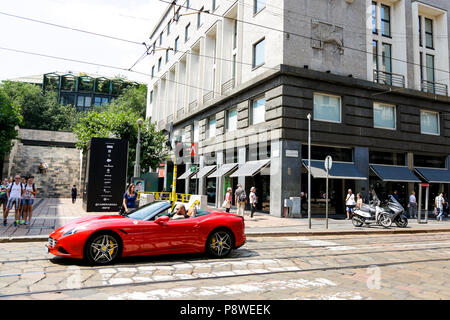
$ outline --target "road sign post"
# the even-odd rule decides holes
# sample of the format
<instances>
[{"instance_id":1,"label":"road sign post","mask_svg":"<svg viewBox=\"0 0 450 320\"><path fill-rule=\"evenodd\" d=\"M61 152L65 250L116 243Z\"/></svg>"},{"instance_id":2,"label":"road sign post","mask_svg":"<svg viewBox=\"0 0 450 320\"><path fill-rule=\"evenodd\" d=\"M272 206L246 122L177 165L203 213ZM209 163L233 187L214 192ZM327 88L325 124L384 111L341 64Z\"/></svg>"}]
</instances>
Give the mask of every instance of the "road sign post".
<instances>
[{"instance_id":1,"label":"road sign post","mask_svg":"<svg viewBox=\"0 0 450 320\"><path fill-rule=\"evenodd\" d=\"M325 160L326 178L326 229L328 229L328 190L329 171L331 169L332 165L332 158L331 156L327 156Z\"/></svg>"}]
</instances>

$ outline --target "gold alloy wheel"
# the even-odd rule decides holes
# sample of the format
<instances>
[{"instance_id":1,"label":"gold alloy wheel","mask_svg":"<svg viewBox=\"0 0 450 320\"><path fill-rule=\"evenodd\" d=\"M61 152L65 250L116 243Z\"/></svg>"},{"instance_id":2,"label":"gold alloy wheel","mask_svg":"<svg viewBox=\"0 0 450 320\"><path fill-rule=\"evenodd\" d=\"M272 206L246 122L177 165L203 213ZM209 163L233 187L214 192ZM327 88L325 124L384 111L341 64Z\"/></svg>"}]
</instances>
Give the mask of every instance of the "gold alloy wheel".
<instances>
[{"instance_id":1,"label":"gold alloy wheel","mask_svg":"<svg viewBox=\"0 0 450 320\"><path fill-rule=\"evenodd\" d=\"M209 245L212 252L215 256L220 257L227 255L231 250L232 248L232 239L230 235L227 231L216 231L211 238L210 245Z\"/></svg>"},{"instance_id":2,"label":"gold alloy wheel","mask_svg":"<svg viewBox=\"0 0 450 320\"><path fill-rule=\"evenodd\" d=\"M119 245L115 237L106 234L98 237L93 240L90 246L89 252L91 256L93 261L100 264L111 262L117 256L118 252Z\"/></svg>"}]
</instances>

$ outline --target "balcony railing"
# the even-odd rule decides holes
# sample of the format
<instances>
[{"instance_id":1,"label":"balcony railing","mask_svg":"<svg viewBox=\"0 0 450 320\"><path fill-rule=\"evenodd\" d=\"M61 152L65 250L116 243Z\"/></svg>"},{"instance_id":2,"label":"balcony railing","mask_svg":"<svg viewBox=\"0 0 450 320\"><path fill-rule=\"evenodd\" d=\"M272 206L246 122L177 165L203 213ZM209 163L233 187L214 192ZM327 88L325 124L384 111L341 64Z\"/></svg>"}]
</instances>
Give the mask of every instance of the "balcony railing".
<instances>
[{"instance_id":1,"label":"balcony railing","mask_svg":"<svg viewBox=\"0 0 450 320\"><path fill-rule=\"evenodd\" d=\"M235 87L235 79L233 78L229 80L222 84L221 89L221 94L223 94L232 89Z\"/></svg>"},{"instance_id":2,"label":"balcony railing","mask_svg":"<svg viewBox=\"0 0 450 320\"><path fill-rule=\"evenodd\" d=\"M374 70L374 74L373 78L375 83L385 84L393 86L401 87L405 88L405 78L403 75L392 73L376 70Z\"/></svg>"},{"instance_id":3,"label":"balcony railing","mask_svg":"<svg viewBox=\"0 0 450 320\"><path fill-rule=\"evenodd\" d=\"M184 113L184 108L181 108L177 110L177 119L179 119L183 117Z\"/></svg>"},{"instance_id":4,"label":"balcony railing","mask_svg":"<svg viewBox=\"0 0 450 320\"><path fill-rule=\"evenodd\" d=\"M158 127L160 130L164 128L165 124L165 120L163 119L162 121L161 119L158 123Z\"/></svg>"},{"instance_id":5,"label":"balcony railing","mask_svg":"<svg viewBox=\"0 0 450 320\"><path fill-rule=\"evenodd\" d=\"M198 106L198 102L199 101L195 100L191 102L190 102L188 106L188 112L192 112L191 111L196 109Z\"/></svg>"},{"instance_id":6,"label":"balcony railing","mask_svg":"<svg viewBox=\"0 0 450 320\"><path fill-rule=\"evenodd\" d=\"M210 91L204 95L203 98L203 102L204 104L213 99L214 97L214 92L212 91Z\"/></svg>"},{"instance_id":7,"label":"balcony railing","mask_svg":"<svg viewBox=\"0 0 450 320\"><path fill-rule=\"evenodd\" d=\"M172 113L171 116L170 114L167 118L167 123L169 123L173 122L174 118Z\"/></svg>"},{"instance_id":8,"label":"balcony railing","mask_svg":"<svg viewBox=\"0 0 450 320\"><path fill-rule=\"evenodd\" d=\"M448 94L448 89L447 85L439 83L423 80L421 84L421 88L423 92L427 92L440 95L444 95L447 96Z\"/></svg>"}]
</instances>

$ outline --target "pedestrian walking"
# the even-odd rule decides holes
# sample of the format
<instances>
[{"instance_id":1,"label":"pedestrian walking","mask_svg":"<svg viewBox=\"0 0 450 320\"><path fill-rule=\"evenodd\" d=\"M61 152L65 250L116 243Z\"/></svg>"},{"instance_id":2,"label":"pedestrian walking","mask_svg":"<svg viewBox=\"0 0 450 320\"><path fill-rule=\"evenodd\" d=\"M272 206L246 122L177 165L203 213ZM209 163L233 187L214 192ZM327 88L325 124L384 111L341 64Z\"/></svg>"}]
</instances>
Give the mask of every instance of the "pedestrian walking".
<instances>
[{"instance_id":1,"label":"pedestrian walking","mask_svg":"<svg viewBox=\"0 0 450 320\"><path fill-rule=\"evenodd\" d=\"M435 199L436 216L436 220L441 221L443 221L444 213L444 205L445 199L444 201L443 193L440 193Z\"/></svg>"},{"instance_id":2,"label":"pedestrian walking","mask_svg":"<svg viewBox=\"0 0 450 320\"><path fill-rule=\"evenodd\" d=\"M244 216L245 208L246 200L247 202L245 190L243 189L241 184L238 184L238 187L235 192L235 202L237 205L237 214L241 216Z\"/></svg>"},{"instance_id":3,"label":"pedestrian walking","mask_svg":"<svg viewBox=\"0 0 450 320\"><path fill-rule=\"evenodd\" d=\"M36 186L34 182L34 177L30 176L27 181L27 182L23 188L22 208L23 212L23 217L20 223L21 224L29 225L31 221L32 216L32 212L34 201L35 197L36 199L37 190Z\"/></svg>"},{"instance_id":4,"label":"pedestrian walking","mask_svg":"<svg viewBox=\"0 0 450 320\"><path fill-rule=\"evenodd\" d=\"M0 185L0 207L4 208L3 209L3 214L5 214L6 209L7 197L8 179L5 178Z\"/></svg>"},{"instance_id":5,"label":"pedestrian walking","mask_svg":"<svg viewBox=\"0 0 450 320\"><path fill-rule=\"evenodd\" d=\"M395 200L399 202L399 196L397 190L394 190L393 196L395 199Z\"/></svg>"},{"instance_id":6,"label":"pedestrian walking","mask_svg":"<svg viewBox=\"0 0 450 320\"><path fill-rule=\"evenodd\" d=\"M77 194L77 190L76 185L73 185L71 192L72 198L72 203L74 204L76 202Z\"/></svg>"},{"instance_id":7,"label":"pedestrian walking","mask_svg":"<svg viewBox=\"0 0 450 320\"><path fill-rule=\"evenodd\" d=\"M253 216L256 210L257 199L256 194L256 188L254 187L252 187L250 191L249 199L250 201L251 214L251 218L253 218Z\"/></svg>"},{"instance_id":8,"label":"pedestrian walking","mask_svg":"<svg viewBox=\"0 0 450 320\"><path fill-rule=\"evenodd\" d=\"M129 214L132 210L136 208L136 204L137 194L135 191L136 188L134 184L130 184L128 188L123 197L123 201L122 206L123 204L124 213Z\"/></svg>"},{"instance_id":9,"label":"pedestrian walking","mask_svg":"<svg viewBox=\"0 0 450 320\"><path fill-rule=\"evenodd\" d=\"M228 212L229 214L232 203L232 188L230 187L228 187L225 195L225 199L223 205L224 209L225 207L227 214Z\"/></svg>"},{"instance_id":10,"label":"pedestrian walking","mask_svg":"<svg viewBox=\"0 0 450 320\"><path fill-rule=\"evenodd\" d=\"M300 195L301 214L304 213L306 214L307 212L307 208L306 203L307 205L307 196L305 192L301 192Z\"/></svg>"},{"instance_id":11,"label":"pedestrian walking","mask_svg":"<svg viewBox=\"0 0 450 320\"><path fill-rule=\"evenodd\" d=\"M23 196L22 194L22 198L20 202L20 225L23 225L25 223L24 214L24 209ZM21 187L24 188L26 186L28 178L24 177L22 177L21 180Z\"/></svg>"},{"instance_id":12,"label":"pedestrian walking","mask_svg":"<svg viewBox=\"0 0 450 320\"><path fill-rule=\"evenodd\" d=\"M412 218L416 218L417 214L417 201L415 196L415 192L413 190L409 198L409 206L408 204L409 210L409 217Z\"/></svg>"},{"instance_id":13,"label":"pedestrian walking","mask_svg":"<svg viewBox=\"0 0 450 320\"><path fill-rule=\"evenodd\" d=\"M13 182L7 190L7 195L8 199L6 207L6 210L3 215L3 225L6 226L7 222L7 218L10 210L14 207L15 209L15 215L14 226L18 226L20 221L19 222L20 214L20 204L23 192L22 184L20 180L21 179L19 175L16 175Z\"/></svg>"},{"instance_id":14,"label":"pedestrian walking","mask_svg":"<svg viewBox=\"0 0 450 320\"><path fill-rule=\"evenodd\" d=\"M444 216L447 217L448 217L449 211L449 206L448 199L446 193L443 194L444 200Z\"/></svg>"},{"instance_id":15,"label":"pedestrian walking","mask_svg":"<svg viewBox=\"0 0 450 320\"><path fill-rule=\"evenodd\" d=\"M347 220L350 220L350 214L353 214L354 207L356 206L356 203L354 194L353 194L351 189L348 189L348 193L346 197L346 206Z\"/></svg>"}]
</instances>

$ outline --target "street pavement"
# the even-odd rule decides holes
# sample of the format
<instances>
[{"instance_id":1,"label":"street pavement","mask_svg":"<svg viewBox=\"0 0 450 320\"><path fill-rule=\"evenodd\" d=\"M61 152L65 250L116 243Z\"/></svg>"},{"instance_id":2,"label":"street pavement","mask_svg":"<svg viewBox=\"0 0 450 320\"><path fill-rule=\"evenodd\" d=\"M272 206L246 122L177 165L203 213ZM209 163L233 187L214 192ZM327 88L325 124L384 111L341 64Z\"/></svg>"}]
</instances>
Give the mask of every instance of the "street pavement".
<instances>
[{"instance_id":1,"label":"street pavement","mask_svg":"<svg viewBox=\"0 0 450 320\"><path fill-rule=\"evenodd\" d=\"M410 219L408 227L403 229L399 228L394 225L392 228L386 229L380 226L374 226L359 228L354 227L350 221L344 220L340 217L332 217L329 221L329 229L325 228L325 218L312 218L312 229L308 228L308 221L305 217L301 218L280 218L261 213L257 213L252 220L246 211L245 221L246 227L246 233L249 237L266 236L289 236L328 235L341 234L339 235L362 233L362 234L381 233L395 233L404 232L409 233L450 231L450 221L438 222L430 216L427 224L418 224L416 219ZM74 219L81 216L105 214L98 212L85 212L82 208L82 202L79 198L74 205L70 199L60 199L53 198L49 199L37 199L33 211L32 223L28 226L23 225L18 227L13 227L14 215L11 211L7 221L7 226L0 225L0 242L11 241L31 241L36 240L46 241L48 236L53 230Z\"/></svg>"},{"instance_id":2,"label":"street pavement","mask_svg":"<svg viewBox=\"0 0 450 320\"><path fill-rule=\"evenodd\" d=\"M397 234L393 235L379 234L330 236L290 236L249 238L246 244L224 259L212 259L200 254L189 255L155 256L122 259L113 265L92 267L80 261L55 257L47 253L43 242L0 243L0 299L99 300L163 300L172 299L195 300L232 300L313 299L390 299L450 299L450 233L443 232L428 234Z\"/></svg>"}]
</instances>

